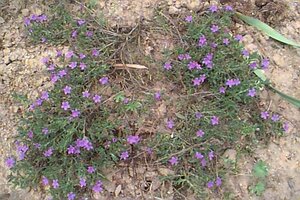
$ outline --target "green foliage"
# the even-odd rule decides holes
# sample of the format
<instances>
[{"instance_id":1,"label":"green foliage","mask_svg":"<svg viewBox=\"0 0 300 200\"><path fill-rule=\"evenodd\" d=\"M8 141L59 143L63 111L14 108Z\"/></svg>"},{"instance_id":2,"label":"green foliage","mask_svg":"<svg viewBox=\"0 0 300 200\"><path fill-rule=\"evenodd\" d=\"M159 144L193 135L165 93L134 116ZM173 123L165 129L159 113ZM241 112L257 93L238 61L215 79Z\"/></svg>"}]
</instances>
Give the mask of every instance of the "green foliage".
<instances>
[{"instance_id":1,"label":"green foliage","mask_svg":"<svg viewBox=\"0 0 300 200\"><path fill-rule=\"evenodd\" d=\"M261 161L259 161L254 165L253 169L253 173L255 177L260 178L265 178L268 174L268 170L267 166L265 162L260 160Z\"/></svg>"}]
</instances>

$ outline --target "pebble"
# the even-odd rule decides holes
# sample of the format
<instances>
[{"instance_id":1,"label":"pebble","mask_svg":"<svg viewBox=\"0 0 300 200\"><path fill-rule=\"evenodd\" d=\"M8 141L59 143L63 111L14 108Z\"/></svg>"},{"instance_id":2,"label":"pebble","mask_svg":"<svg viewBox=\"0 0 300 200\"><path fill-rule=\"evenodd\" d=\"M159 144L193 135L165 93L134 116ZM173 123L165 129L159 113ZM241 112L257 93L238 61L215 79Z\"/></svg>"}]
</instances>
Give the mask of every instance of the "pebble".
<instances>
[{"instance_id":1,"label":"pebble","mask_svg":"<svg viewBox=\"0 0 300 200\"><path fill-rule=\"evenodd\" d=\"M5 21L1 16L0 19L0 24L5 23Z\"/></svg>"}]
</instances>

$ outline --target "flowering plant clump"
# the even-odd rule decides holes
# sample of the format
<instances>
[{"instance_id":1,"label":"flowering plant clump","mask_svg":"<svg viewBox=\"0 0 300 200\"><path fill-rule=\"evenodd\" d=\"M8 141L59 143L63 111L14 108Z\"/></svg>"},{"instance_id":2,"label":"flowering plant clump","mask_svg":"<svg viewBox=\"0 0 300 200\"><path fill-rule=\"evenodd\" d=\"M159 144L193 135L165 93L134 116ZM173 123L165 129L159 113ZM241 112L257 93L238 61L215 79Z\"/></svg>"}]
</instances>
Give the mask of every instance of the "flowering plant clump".
<instances>
[{"instance_id":1,"label":"flowering plant clump","mask_svg":"<svg viewBox=\"0 0 300 200\"><path fill-rule=\"evenodd\" d=\"M103 178L102 169L107 166L128 160L132 157L132 148L137 148L143 139L127 126L120 136L119 130L125 115L139 112L140 103L132 99L127 99L125 95L121 97L125 100L120 102L112 96L118 96L120 89L117 85L113 85L108 74L110 67L106 62L106 58L110 56L112 51L106 47L118 42L116 38L112 42L113 36L109 36L91 28L83 18L73 19L66 11L62 12L57 8L62 15L48 16L44 15L38 16L32 15L24 20L25 25L32 40L37 43L42 42L56 44L55 37L64 38L71 41L69 50L64 52L59 48L55 56L42 58L41 62L45 65L49 75L49 82L53 84L53 89L41 91L39 97L31 104L27 99L25 105L28 109L21 121L15 143L20 158L10 157L6 158L6 165L13 172L9 178L11 182L21 187L42 188L48 191L54 199L79 199L85 196L90 196L94 193L102 192L103 188L102 180Z\"/></svg>"},{"instance_id":2,"label":"flowering plant clump","mask_svg":"<svg viewBox=\"0 0 300 200\"><path fill-rule=\"evenodd\" d=\"M68 50L58 49L55 56L46 57L41 60L48 72L52 88L41 91L39 97L32 102L24 101L27 110L18 128L19 133L15 142L18 158L11 156L6 159L6 165L12 172L9 178L12 183L21 187L40 188L49 192L54 199L80 199L104 191L102 168L137 158L139 150L151 155L150 163L165 165L177 173L163 178L172 181L174 186L187 186L200 195L217 191L222 187L224 170L219 161L222 153L229 148L245 149L255 142L288 129L288 123L282 126L279 115L266 110L260 111L257 106L258 94L263 85L254 74L252 70L260 67L266 69L269 63L265 57L260 61L258 54L251 54L243 48L241 35L233 35L229 30L232 12L231 7L220 8L213 5L204 16L188 15L183 18L183 41L186 45L176 49L162 65L161 69L166 77L165 83L173 82L180 90L179 98L172 98L159 90L151 93L151 101L142 99L136 91L129 96L115 79L115 74L110 63L115 56L121 40L125 38L127 44L128 38L112 32L94 28L84 11L74 18L66 10L56 6L52 15L33 15L23 20L29 35L33 42L55 44L66 43L70 46ZM151 114L149 104L163 104L166 100L169 106L174 106L175 112L164 119L160 127L164 127L165 132L158 132L152 137L147 137L137 131L145 115ZM147 143L147 148L141 145Z\"/></svg>"}]
</instances>

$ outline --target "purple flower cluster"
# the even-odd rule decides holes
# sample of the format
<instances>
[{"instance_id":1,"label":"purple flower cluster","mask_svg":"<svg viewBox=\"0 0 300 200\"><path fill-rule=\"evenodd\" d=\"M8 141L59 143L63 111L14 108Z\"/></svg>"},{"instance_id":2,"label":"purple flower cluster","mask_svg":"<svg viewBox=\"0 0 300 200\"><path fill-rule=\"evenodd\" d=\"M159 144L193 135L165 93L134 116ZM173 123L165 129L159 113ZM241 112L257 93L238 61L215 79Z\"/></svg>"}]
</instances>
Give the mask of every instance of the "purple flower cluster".
<instances>
[{"instance_id":1,"label":"purple flower cluster","mask_svg":"<svg viewBox=\"0 0 300 200\"><path fill-rule=\"evenodd\" d=\"M77 139L76 142L76 147L81 148L88 150L88 151L93 149L93 145L92 144L88 139L89 138L85 138L81 139Z\"/></svg>"},{"instance_id":2,"label":"purple flower cluster","mask_svg":"<svg viewBox=\"0 0 300 200\"><path fill-rule=\"evenodd\" d=\"M169 70L173 69L172 68L171 62L166 62L164 65L164 69Z\"/></svg>"},{"instance_id":3,"label":"purple flower cluster","mask_svg":"<svg viewBox=\"0 0 300 200\"><path fill-rule=\"evenodd\" d=\"M202 84L206 79L206 75L204 74L202 75L199 76L201 77L198 77L192 80L194 86L198 86Z\"/></svg>"},{"instance_id":4,"label":"purple flower cluster","mask_svg":"<svg viewBox=\"0 0 300 200\"><path fill-rule=\"evenodd\" d=\"M103 191L102 185L103 186L102 182L100 180L96 182L92 189L95 193L98 193Z\"/></svg>"},{"instance_id":5,"label":"purple flower cluster","mask_svg":"<svg viewBox=\"0 0 300 200\"><path fill-rule=\"evenodd\" d=\"M137 135L129 135L127 138L127 142L130 144L136 144L140 141L140 137Z\"/></svg>"},{"instance_id":6,"label":"purple flower cluster","mask_svg":"<svg viewBox=\"0 0 300 200\"><path fill-rule=\"evenodd\" d=\"M190 70L195 69L201 70L202 68L200 64L198 62L194 61L190 61L188 65L188 69Z\"/></svg>"},{"instance_id":7,"label":"purple flower cluster","mask_svg":"<svg viewBox=\"0 0 300 200\"><path fill-rule=\"evenodd\" d=\"M176 166L179 162L179 161L178 157L174 156L170 158L169 163L174 166L175 164Z\"/></svg>"},{"instance_id":8,"label":"purple flower cluster","mask_svg":"<svg viewBox=\"0 0 300 200\"><path fill-rule=\"evenodd\" d=\"M27 145L23 144L19 144L19 142L16 142L17 151L19 155L19 159L22 160L24 159L27 151L28 151L29 147Z\"/></svg>"},{"instance_id":9,"label":"purple flower cluster","mask_svg":"<svg viewBox=\"0 0 300 200\"><path fill-rule=\"evenodd\" d=\"M201 47L205 46L207 44L207 40L205 36L203 34L201 37L200 35L198 42L198 46Z\"/></svg>"},{"instance_id":10,"label":"purple flower cluster","mask_svg":"<svg viewBox=\"0 0 300 200\"><path fill-rule=\"evenodd\" d=\"M47 17L45 14L37 15L33 14L28 17L24 18L24 24L25 26L29 26L32 22L41 23L45 22L45 20L46 22L48 18Z\"/></svg>"},{"instance_id":11,"label":"purple flower cluster","mask_svg":"<svg viewBox=\"0 0 300 200\"><path fill-rule=\"evenodd\" d=\"M178 60L182 61L183 60L190 60L191 58L191 56L187 53L185 54L179 54L178 56Z\"/></svg>"},{"instance_id":12,"label":"purple flower cluster","mask_svg":"<svg viewBox=\"0 0 300 200\"><path fill-rule=\"evenodd\" d=\"M207 68L212 69L213 65L212 58L213 60L213 54L212 53L208 53L204 58L202 62L202 63L206 65Z\"/></svg>"},{"instance_id":13,"label":"purple flower cluster","mask_svg":"<svg viewBox=\"0 0 300 200\"><path fill-rule=\"evenodd\" d=\"M125 151L121 153L120 158L122 160L127 160L129 158L129 154L128 151Z\"/></svg>"},{"instance_id":14,"label":"purple flower cluster","mask_svg":"<svg viewBox=\"0 0 300 200\"><path fill-rule=\"evenodd\" d=\"M6 166L10 169L14 167L16 162L15 158L13 157L8 157L5 161Z\"/></svg>"},{"instance_id":15,"label":"purple flower cluster","mask_svg":"<svg viewBox=\"0 0 300 200\"><path fill-rule=\"evenodd\" d=\"M53 153L53 148L51 147L49 148L45 151L43 152L45 153L43 153L45 157L50 157Z\"/></svg>"},{"instance_id":16,"label":"purple flower cluster","mask_svg":"<svg viewBox=\"0 0 300 200\"><path fill-rule=\"evenodd\" d=\"M225 84L226 84L226 86L230 87L231 89L231 87L239 85L241 83L239 79L228 79Z\"/></svg>"},{"instance_id":17,"label":"purple flower cluster","mask_svg":"<svg viewBox=\"0 0 300 200\"><path fill-rule=\"evenodd\" d=\"M207 183L207 187L210 189L214 187L215 184L216 186L219 187L222 185L222 179L219 177L217 177L215 181L210 181Z\"/></svg>"}]
</instances>

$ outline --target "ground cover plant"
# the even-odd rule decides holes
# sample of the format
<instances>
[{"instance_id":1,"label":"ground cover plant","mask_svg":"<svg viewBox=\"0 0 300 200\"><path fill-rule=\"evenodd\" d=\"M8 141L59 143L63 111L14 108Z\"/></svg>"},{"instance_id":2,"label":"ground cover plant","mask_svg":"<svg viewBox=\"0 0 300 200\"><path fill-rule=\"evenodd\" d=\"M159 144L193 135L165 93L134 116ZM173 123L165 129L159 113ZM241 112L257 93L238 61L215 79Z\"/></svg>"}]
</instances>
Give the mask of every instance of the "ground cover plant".
<instances>
[{"instance_id":1,"label":"ground cover plant","mask_svg":"<svg viewBox=\"0 0 300 200\"><path fill-rule=\"evenodd\" d=\"M257 54L251 54L241 45L242 35L231 33L233 11L230 6L222 7L212 6L200 16L197 12L183 17L178 25L182 36L180 45L166 52L162 60L155 60L155 64L160 66L156 71L155 77L144 86L134 85L134 81L139 82L137 78L115 70L114 64L123 60L122 52L130 42L132 31L123 33L106 29L105 24L91 18L84 8L76 15L69 14L63 5L53 6L53 12L48 15L32 15L24 20L28 36L33 43L66 44L70 47L65 53L58 49L56 57L46 57L41 60L47 68L53 87L41 92L40 97L32 103L26 97L15 95L29 108L20 121L15 143L19 158L10 157L5 161L12 172L9 178L12 183L23 188L39 188L50 193L53 199L79 199L103 191L103 182L106 178L101 169L122 163L138 162L142 164L143 160L139 158L143 153L147 153L147 160L150 165L162 165L171 168L175 173L161 178L162 181L170 181L179 194L190 188L200 197L220 194L225 170L220 161L224 151L229 148L250 151L253 145L260 141L267 141L270 136L278 136L289 127L281 123L279 115L259 107L258 93L263 87L263 83L252 71L259 68L268 69L268 58L262 58ZM154 126L164 126L151 134L139 131L146 120L155 121ZM155 120L154 110L161 104L166 104L167 114ZM153 90L151 82L160 81L167 86L172 85L173 91L163 86L161 90ZM167 21L162 21L158 24L167 23L166 29L170 29ZM157 20L164 19L158 16Z\"/></svg>"}]
</instances>

